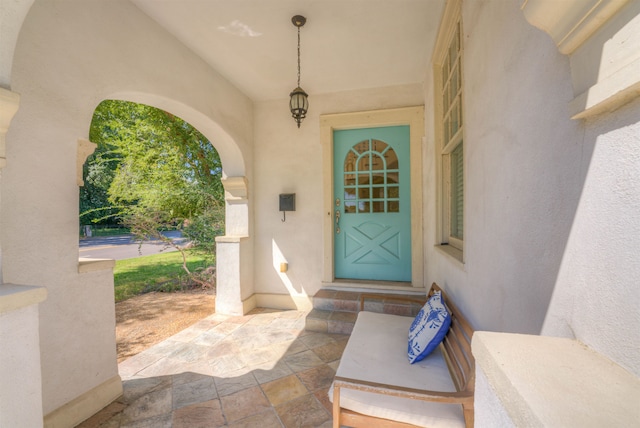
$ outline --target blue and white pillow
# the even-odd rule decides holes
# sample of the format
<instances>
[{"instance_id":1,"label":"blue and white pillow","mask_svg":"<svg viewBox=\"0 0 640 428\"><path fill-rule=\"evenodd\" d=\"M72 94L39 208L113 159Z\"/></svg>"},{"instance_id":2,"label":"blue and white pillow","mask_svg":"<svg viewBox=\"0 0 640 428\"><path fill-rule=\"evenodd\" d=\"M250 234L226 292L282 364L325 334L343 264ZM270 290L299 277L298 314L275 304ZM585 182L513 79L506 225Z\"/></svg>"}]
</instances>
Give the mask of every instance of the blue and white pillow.
<instances>
[{"instance_id":1,"label":"blue and white pillow","mask_svg":"<svg viewBox=\"0 0 640 428\"><path fill-rule=\"evenodd\" d=\"M451 322L451 317L442 300L441 292L437 290L425 304L415 318L409 330L408 339L408 352L409 362L412 364L423 359L428 355L441 343L449 329Z\"/></svg>"}]
</instances>

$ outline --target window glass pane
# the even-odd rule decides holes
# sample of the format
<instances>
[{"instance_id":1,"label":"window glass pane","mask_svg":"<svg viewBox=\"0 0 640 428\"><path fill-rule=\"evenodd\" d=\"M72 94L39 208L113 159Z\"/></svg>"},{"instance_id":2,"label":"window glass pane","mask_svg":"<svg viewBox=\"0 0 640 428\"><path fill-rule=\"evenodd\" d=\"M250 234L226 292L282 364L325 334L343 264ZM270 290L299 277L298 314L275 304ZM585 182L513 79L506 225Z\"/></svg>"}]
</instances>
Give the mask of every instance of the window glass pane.
<instances>
[{"instance_id":1,"label":"window glass pane","mask_svg":"<svg viewBox=\"0 0 640 428\"><path fill-rule=\"evenodd\" d=\"M385 212L385 205L384 201L376 201L372 202L372 210L374 213L378 213Z\"/></svg>"},{"instance_id":2,"label":"window glass pane","mask_svg":"<svg viewBox=\"0 0 640 428\"><path fill-rule=\"evenodd\" d=\"M459 69L458 64L456 64L454 69L452 71L452 76L450 82L450 89L451 87L450 96L450 100L453 100L456 95L457 95L459 88L459 77L458 79Z\"/></svg>"},{"instance_id":3,"label":"window glass pane","mask_svg":"<svg viewBox=\"0 0 640 428\"><path fill-rule=\"evenodd\" d=\"M355 213L356 211L356 202L351 201L349 202L345 202L344 205L344 212L347 213Z\"/></svg>"},{"instance_id":4,"label":"window glass pane","mask_svg":"<svg viewBox=\"0 0 640 428\"><path fill-rule=\"evenodd\" d=\"M449 69L452 70L454 66L457 54L456 44L455 41L455 37L454 40L453 39L449 48L448 58L449 62Z\"/></svg>"},{"instance_id":5,"label":"window glass pane","mask_svg":"<svg viewBox=\"0 0 640 428\"><path fill-rule=\"evenodd\" d=\"M385 191L384 187L374 187L370 190L372 190L372 198L376 198L381 199L379 198L384 198L384 195Z\"/></svg>"},{"instance_id":6,"label":"window glass pane","mask_svg":"<svg viewBox=\"0 0 640 428\"><path fill-rule=\"evenodd\" d=\"M388 146L385 142L378 140L372 140L372 151L380 153L382 153Z\"/></svg>"},{"instance_id":7,"label":"window glass pane","mask_svg":"<svg viewBox=\"0 0 640 428\"><path fill-rule=\"evenodd\" d=\"M345 174L344 177L344 184L348 186L351 185L355 185L355 175L353 174Z\"/></svg>"},{"instance_id":8,"label":"window glass pane","mask_svg":"<svg viewBox=\"0 0 640 428\"><path fill-rule=\"evenodd\" d=\"M353 146L353 149L359 154L365 153L365 152L369 151L369 140L365 140L363 141L362 141Z\"/></svg>"},{"instance_id":9,"label":"window glass pane","mask_svg":"<svg viewBox=\"0 0 640 428\"><path fill-rule=\"evenodd\" d=\"M367 186L366 188L360 188L358 192L359 198L360 199L369 199L370 197L370 190Z\"/></svg>"},{"instance_id":10,"label":"window glass pane","mask_svg":"<svg viewBox=\"0 0 640 428\"><path fill-rule=\"evenodd\" d=\"M395 172L396 173L387 173L387 184L399 184L399 173Z\"/></svg>"},{"instance_id":11,"label":"window glass pane","mask_svg":"<svg viewBox=\"0 0 640 428\"><path fill-rule=\"evenodd\" d=\"M455 120L454 114L452 110L455 108L456 103L458 100L457 96L457 92L453 92L453 88L451 91L451 114L451 120Z\"/></svg>"},{"instance_id":12,"label":"window glass pane","mask_svg":"<svg viewBox=\"0 0 640 428\"><path fill-rule=\"evenodd\" d=\"M451 236L461 240L463 239L463 211L464 195L463 154L463 144L461 143L451 152L451 197L450 234Z\"/></svg>"},{"instance_id":13,"label":"window glass pane","mask_svg":"<svg viewBox=\"0 0 640 428\"><path fill-rule=\"evenodd\" d=\"M357 160L357 156L353 151L349 151L346 156L345 158L344 169L345 172L351 172L355 171L356 162Z\"/></svg>"},{"instance_id":14,"label":"window glass pane","mask_svg":"<svg viewBox=\"0 0 640 428\"><path fill-rule=\"evenodd\" d=\"M462 126L462 110L461 99L461 95L458 95L457 102L457 117L458 127L461 128Z\"/></svg>"},{"instance_id":15,"label":"window glass pane","mask_svg":"<svg viewBox=\"0 0 640 428\"><path fill-rule=\"evenodd\" d=\"M391 148L385 152L384 155L386 161L387 169L398 169L398 160L396 152Z\"/></svg>"},{"instance_id":16,"label":"window glass pane","mask_svg":"<svg viewBox=\"0 0 640 428\"><path fill-rule=\"evenodd\" d=\"M460 60L458 63L456 77L457 80L456 83L458 90L458 92L460 92L462 88L462 84L460 66L459 67L460 62Z\"/></svg>"},{"instance_id":17,"label":"window glass pane","mask_svg":"<svg viewBox=\"0 0 640 428\"><path fill-rule=\"evenodd\" d=\"M372 154L371 157L372 162L371 169L374 170L383 170L384 168L384 161L382 157L380 155L376 154Z\"/></svg>"},{"instance_id":18,"label":"window glass pane","mask_svg":"<svg viewBox=\"0 0 640 428\"><path fill-rule=\"evenodd\" d=\"M374 173L376 174L372 174L372 184L385 184L384 177L385 179L385 174L383 173Z\"/></svg>"},{"instance_id":19,"label":"window glass pane","mask_svg":"<svg viewBox=\"0 0 640 428\"><path fill-rule=\"evenodd\" d=\"M458 53L460 49L460 45L459 22L458 24L455 33L450 45L449 52L449 59L450 69L452 69L455 62L457 58Z\"/></svg>"},{"instance_id":20,"label":"window glass pane","mask_svg":"<svg viewBox=\"0 0 640 428\"><path fill-rule=\"evenodd\" d=\"M450 86L448 82L443 88L443 114L445 114L446 115L449 109L450 105Z\"/></svg>"},{"instance_id":21,"label":"window glass pane","mask_svg":"<svg viewBox=\"0 0 640 428\"><path fill-rule=\"evenodd\" d=\"M443 146L447 146L446 145L449 141L451 137L450 128L450 121L449 117L446 117L443 123L444 133Z\"/></svg>"},{"instance_id":22,"label":"window glass pane","mask_svg":"<svg viewBox=\"0 0 640 428\"><path fill-rule=\"evenodd\" d=\"M368 174L358 174L358 184L361 185L368 185L370 181L370 174L366 173Z\"/></svg>"},{"instance_id":23,"label":"window glass pane","mask_svg":"<svg viewBox=\"0 0 640 428\"><path fill-rule=\"evenodd\" d=\"M368 201L358 201L358 212L361 213L369 213L370 211L370 202Z\"/></svg>"},{"instance_id":24,"label":"window glass pane","mask_svg":"<svg viewBox=\"0 0 640 428\"><path fill-rule=\"evenodd\" d=\"M389 201L388 204L388 212L399 212L399 201Z\"/></svg>"},{"instance_id":25,"label":"window glass pane","mask_svg":"<svg viewBox=\"0 0 640 428\"><path fill-rule=\"evenodd\" d=\"M457 98L455 102L451 112L450 120L451 126L451 137L453 137L458 130L459 128L459 119L458 121L459 111L460 106Z\"/></svg>"},{"instance_id":26,"label":"window glass pane","mask_svg":"<svg viewBox=\"0 0 640 428\"><path fill-rule=\"evenodd\" d=\"M370 154L368 153L363 155L359 158L357 165L358 171L362 172L364 171L368 171L370 168Z\"/></svg>"},{"instance_id":27,"label":"window glass pane","mask_svg":"<svg viewBox=\"0 0 640 428\"><path fill-rule=\"evenodd\" d=\"M344 191L344 199L347 200L352 200L356 199L356 197L355 188L345 188Z\"/></svg>"},{"instance_id":28,"label":"window glass pane","mask_svg":"<svg viewBox=\"0 0 640 428\"><path fill-rule=\"evenodd\" d=\"M399 187L395 186L389 186L387 190L387 197L390 198L398 198L399 196Z\"/></svg>"}]
</instances>

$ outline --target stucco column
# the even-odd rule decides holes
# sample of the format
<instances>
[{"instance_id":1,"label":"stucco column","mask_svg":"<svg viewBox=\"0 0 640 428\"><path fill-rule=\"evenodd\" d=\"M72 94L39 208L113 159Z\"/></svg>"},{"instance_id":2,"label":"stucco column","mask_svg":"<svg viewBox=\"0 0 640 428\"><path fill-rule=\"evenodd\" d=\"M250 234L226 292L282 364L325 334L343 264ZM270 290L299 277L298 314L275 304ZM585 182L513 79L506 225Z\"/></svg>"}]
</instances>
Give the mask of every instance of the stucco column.
<instances>
[{"instance_id":1,"label":"stucco column","mask_svg":"<svg viewBox=\"0 0 640 428\"><path fill-rule=\"evenodd\" d=\"M39 322L39 312L38 303L45 300L47 291L44 287L37 287L8 284L0 284L0 354L0 427L38 427L43 425L42 392L42 381L40 357Z\"/></svg>"},{"instance_id":2,"label":"stucco column","mask_svg":"<svg viewBox=\"0 0 640 428\"><path fill-rule=\"evenodd\" d=\"M43 425L42 396L42 381L40 357L39 322L39 311L38 304L46 298L47 290L43 287L34 287L21 285L5 284L2 278L2 243L0 243L0 427L26 426L37 427ZM0 87L0 171L6 164L5 148L6 136L10 123L18 109L20 97L17 93Z\"/></svg>"},{"instance_id":3,"label":"stucco column","mask_svg":"<svg viewBox=\"0 0 640 428\"><path fill-rule=\"evenodd\" d=\"M249 236L249 210L247 181L245 177L229 177L222 180L225 190L226 211L225 216L225 236L216 238L216 273L217 277L216 288L216 313L235 315L243 315L255 307L253 282L252 281L252 241Z\"/></svg>"},{"instance_id":4,"label":"stucco column","mask_svg":"<svg viewBox=\"0 0 640 428\"><path fill-rule=\"evenodd\" d=\"M18 109L20 97L17 93L11 91L0 87L0 180L1 178L1 172L6 164L6 137L11 121ZM2 246L0 240L0 284L3 284L2 267ZM0 211L1 209L1 199L0 201Z\"/></svg>"}]
</instances>

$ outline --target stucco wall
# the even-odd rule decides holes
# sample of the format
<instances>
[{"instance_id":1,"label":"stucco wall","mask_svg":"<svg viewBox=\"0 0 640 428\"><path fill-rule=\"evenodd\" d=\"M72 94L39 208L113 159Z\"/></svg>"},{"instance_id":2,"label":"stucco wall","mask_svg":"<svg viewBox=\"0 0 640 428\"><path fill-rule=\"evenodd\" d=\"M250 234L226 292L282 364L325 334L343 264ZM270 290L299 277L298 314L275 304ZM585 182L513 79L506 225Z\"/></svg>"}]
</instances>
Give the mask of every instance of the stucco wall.
<instances>
[{"instance_id":1,"label":"stucco wall","mask_svg":"<svg viewBox=\"0 0 640 428\"><path fill-rule=\"evenodd\" d=\"M640 104L637 90L628 91L632 101L612 111L590 116L584 123L584 145L592 148L592 155L581 160L584 179L581 196L553 297L543 329L543 334L576 338L640 377L640 309L640 261L638 254L640 247ZM640 2L631 2L572 54L571 61L576 95L591 87L589 94L598 93L592 89L606 87L612 93L640 85L637 69L640 57Z\"/></svg>"},{"instance_id":2,"label":"stucco wall","mask_svg":"<svg viewBox=\"0 0 640 428\"><path fill-rule=\"evenodd\" d=\"M425 217L425 261L427 282L436 281L449 290L477 329L540 334L572 225L583 181L582 159L590 157L590 147L582 143L582 125L568 118L567 104L573 97L568 57L560 54L550 38L527 23L515 2L475 1L463 3L463 57L465 181L464 265L439 250L435 227L436 187L436 157L433 130L428 126L434 119L427 116L427 141L425 149ZM433 74L428 72L426 96L427 114L433 111Z\"/></svg>"},{"instance_id":3,"label":"stucco wall","mask_svg":"<svg viewBox=\"0 0 640 428\"><path fill-rule=\"evenodd\" d=\"M26 15L34 0L0 0L0 39L3 43L0 43L0 87L10 88L11 78L11 72L13 61L13 55L15 46L21 26Z\"/></svg>"},{"instance_id":4,"label":"stucco wall","mask_svg":"<svg viewBox=\"0 0 640 428\"><path fill-rule=\"evenodd\" d=\"M578 207L547 318L542 333L548 335L574 337L636 374L640 377L640 290L638 286L640 275L640 99L617 110L586 122L583 144L594 146L592 156L581 161L586 176Z\"/></svg>"},{"instance_id":5,"label":"stucco wall","mask_svg":"<svg viewBox=\"0 0 640 428\"><path fill-rule=\"evenodd\" d=\"M254 278L255 292L288 296L313 296L321 286L323 263L323 232L322 228L324 212L323 201L323 178L322 150L319 132L319 116L323 114L385 109L408 106L423 105L422 85L415 84L400 86L311 96L309 114L298 130L288 110L288 99L257 103L255 110L255 180L251 187L254 196L255 218L255 252L254 256L255 266ZM282 222L282 214L278 210L278 197L279 193L296 193L296 211L287 213L286 222ZM288 262L289 270L284 275L278 271L280 262ZM290 299L279 300L292 304Z\"/></svg>"},{"instance_id":6,"label":"stucco wall","mask_svg":"<svg viewBox=\"0 0 640 428\"><path fill-rule=\"evenodd\" d=\"M21 104L7 136L7 165L2 174L2 232L4 281L47 286L50 297L40 307L40 321L44 414L52 411L117 374L114 331L113 281L110 271L78 274L78 188L76 184L76 148L78 138L86 138L94 108L105 98L119 96L163 107L193 124L215 143L232 175L250 175L252 127L252 104L250 100L127 1L92 2L80 1L36 1L28 14L18 40L12 75L12 89L21 94Z\"/></svg>"},{"instance_id":7,"label":"stucco wall","mask_svg":"<svg viewBox=\"0 0 640 428\"><path fill-rule=\"evenodd\" d=\"M460 263L437 249L434 219L436 198L427 192L425 201L426 277L442 283L455 296L477 329L550 335L576 338L636 374L640 373L640 361L637 350L640 346L640 306L638 250L640 246L640 150L640 101L636 100L614 111L583 120L570 120L569 104L595 77L608 78L613 58L623 65L637 57L620 40L636 43L637 4L622 11L634 13L616 17L571 58L560 54L548 35L527 24L517 6L509 2L463 2L465 151L465 264ZM434 119L426 116L428 142L425 155L425 189L435 189L436 171L433 133L429 132ZM432 107L433 76L428 72L426 90L427 112ZM572 88L572 70L576 79Z\"/></svg>"},{"instance_id":8,"label":"stucco wall","mask_svg":"<svg viewBox=\"0 0 640 428\"><path fill-rule=\"evenodd\" d=\"M623 8L612 18L595 34L576 50L570 57L574 82L574 89L577 96L600 82L608 82L624 69L640 59L640 12L640 2L630 0L627 5Z\"/></svg>"},{"instance_id":9,"label":"stucco wall","mask_svg":"<svg viewBox=\"0 0 640 428\"><path fill-rule=\"evenodd\" d=\"M0 420L0 427L16 427L23 426L38 427L42 422L43 413L40 407L33 406L41 401L41 385L38 322L38 309L37 304L5 312L0 310L0 342L5 349L0 355Z\"/></svg>"}]
</instances>

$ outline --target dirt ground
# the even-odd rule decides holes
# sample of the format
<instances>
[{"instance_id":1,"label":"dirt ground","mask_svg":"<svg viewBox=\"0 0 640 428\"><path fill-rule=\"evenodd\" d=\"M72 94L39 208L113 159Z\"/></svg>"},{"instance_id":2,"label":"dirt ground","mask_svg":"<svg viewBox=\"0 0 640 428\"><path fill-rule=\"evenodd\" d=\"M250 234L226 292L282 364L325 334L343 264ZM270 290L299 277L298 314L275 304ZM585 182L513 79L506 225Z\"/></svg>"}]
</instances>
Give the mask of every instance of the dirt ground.
<instances>
[{"instance_id":1,"label":"dirt ground","mask_svg":"<svg viewBox=\"0 0 640 428\"><path fill-rule=\"evenodd\" d=\"M116 303L116 339L118 363L160 342L215 312L215 296L212 291L193 291L191 292L161 293L155 292L141 295Z\"/></svg>"}]
</instances>

